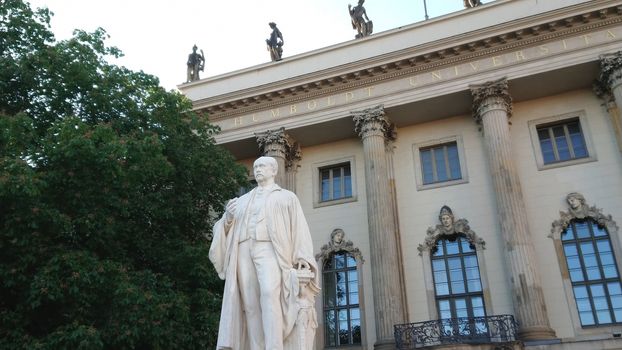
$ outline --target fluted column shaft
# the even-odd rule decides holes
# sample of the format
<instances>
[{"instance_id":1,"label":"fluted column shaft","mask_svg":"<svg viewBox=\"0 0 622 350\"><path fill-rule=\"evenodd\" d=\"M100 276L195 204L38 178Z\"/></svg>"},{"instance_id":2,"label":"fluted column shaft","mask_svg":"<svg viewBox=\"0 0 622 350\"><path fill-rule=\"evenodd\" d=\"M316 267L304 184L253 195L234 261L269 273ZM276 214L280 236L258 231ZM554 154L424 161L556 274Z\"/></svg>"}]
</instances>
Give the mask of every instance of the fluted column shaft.
<instances>
[{"instance_id":1,"label":"fluted column shaft","mask_svg":"<svg viewBox=\"0 0 622 350\"><path fill-rule=\"evenodd\" d=\"M365 160L365 177L368 221L370 241L370 252L374 306L376 326L376 340L375 349L395 349L393 325L406 322L404 313L405 304L402 292L402 286L403 280L400 275L398 245L394 208L391 195L387 165L387 156L385 146L385 134L389 125L384 113L383 106L353 113L357 133L362 138Z\"/></svg>"},{"instance_id":2,"label":"fluted column shaft","mask_svg":"<svg viewBox=\"0 0 622 350\"><path fill-rule=\"evenodd\" d=\"M550 328L542 288L541 279L538 273L535 250L529 230L527 215L518 174L512 158L509 119L511 112L511 100L507 88L507 81L504 79L471 88L474 99L475 118L482 126L496 198L498 214L504 243L504 251L511 275L511 283L515 314L519 324L519 334L523 340L548 339L556 337L554 331Z\"/></svg>"},{"instance_id":3,"label":"fluted column shaft","mask_svg":"<svg viewBox=\"0 0 622 350\"><path fill-rule=\"evenodd\" d=\"M594 87L597 94L605 101L615 134L619 149L622 153L622 114L620 111L622 108L622 52L619 51L613 54L601 56L600 63L601 69L600 75Z\"/></svg>"}]
</instances>

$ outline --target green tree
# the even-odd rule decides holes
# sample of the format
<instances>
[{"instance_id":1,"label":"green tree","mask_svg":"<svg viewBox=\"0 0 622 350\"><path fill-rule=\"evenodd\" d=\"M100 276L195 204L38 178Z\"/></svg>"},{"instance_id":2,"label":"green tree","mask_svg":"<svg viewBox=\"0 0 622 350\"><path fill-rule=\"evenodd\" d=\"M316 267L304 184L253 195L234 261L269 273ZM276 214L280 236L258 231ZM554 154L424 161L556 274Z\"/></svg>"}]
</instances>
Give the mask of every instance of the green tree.
<instances>
[{"instance_id":1,"label":"green tree","mask_svg":"<svg viewBox=\"0 0 622 350\"><path fill-rule=\"evenodd\" d=\"M50 14L46 9L33 10L23 0L0 0L0 349L173 349L214 348L223 286L208 260L208 243L204 236L210 233L215 215L222 213L222 205L245 181L245 172L229 154L214 144L213 135L218 131L203 118L191 112L191 103L178 93L165 91L154 76L110 64L105 59L121 55L120 50L105 45L106 33L101 28L92 33L76 31L72 39L56 42L49 28Z\"/></svg>"}]
</instances>

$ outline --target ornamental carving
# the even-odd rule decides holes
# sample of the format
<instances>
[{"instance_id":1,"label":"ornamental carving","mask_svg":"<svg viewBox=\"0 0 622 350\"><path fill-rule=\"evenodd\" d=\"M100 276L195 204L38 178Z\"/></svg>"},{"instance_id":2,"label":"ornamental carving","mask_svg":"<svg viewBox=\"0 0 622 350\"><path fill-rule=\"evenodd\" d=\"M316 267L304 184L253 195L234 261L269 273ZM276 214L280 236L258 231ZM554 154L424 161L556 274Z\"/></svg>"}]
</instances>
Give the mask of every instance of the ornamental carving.
<instances>
[{"instance_id":1,"label":"ornamental carving","mask_svg":"<svg viewBox=\"0 0 622 350\"><path fill-rule=\"evenodd\" d=\"M594 84L594 89L599 97L606 93L612 96L611 88L613 83L617 80L622 79L622 52L619 51L612 54L604 55L600 56L600 73L598 78Z\"/></svg>"},{"instance_id":2,"label":"ornamental carving","mask_svg":"<svg viewBox=\"0 0 622 350\"><path fill-rule=\"evenodd\" d=\"M509 93L507 78L502 78L498 80L486 82L482 84L475 85L471 85L470 88L473 99L472 110L473 116L478 124L480 124L482 119L482 114L490 108L496 105L501 104L507 112L508 118L512 116L512 99Z\"/></svg>"},{"instance_id":3,"label":"ornamental carving","mask_svg":"<svg viewBox=\"0 0 622 350\"><path fill-rule=\"evenodd\" d=\"M267 131L255 134L261 155L269 155L283 157L285 160L285 165L288 170L296 166L297 162L301 160L301 152L299 144L295 141L287 134L285 132L285 128L283 127L273 130L267 130Z\"/></svg>"},{"instance_id":4,"label":"ornamental carving","mask_svg":"<svg viewBox=\"0 0 622 350\"><path fill-rule=\"evenodd\" d=\"M419 254L420 256L425 251L430 251L435 250L438 239L449 238L453 238L457 236L462 236L466 238L468 242L478 250L485 249L485 241L476 234L470 227L466 219L461 219L455 220L455 218L450 207L444 205L441 209L439 215L439 220L442 224L427 228L426 237L424 243L418 246Z\"/></svg>"},{"instance_id":5,"label":"ornamental carving","mask_svg":"<svg viewBox=\"0 0 622 350\"><path fill-rule=\"evenodd\" d=\"M576 220L592 219L601 227L605 227L608 231L610 235L614 234L618 231L618 227L612 216L603 214L602 209L592 206L587 205L584 197L581 193L573 192L566 195L566 201L569 207L567 212L560 211L560 219L553 221L549 237L553 239L561 239L561 235L569 226L572 220L578 219Z\"/></svg>"},{"instance_id":6,"label":"ornamental carving","mask_svg":"<svg viewBox=\"0 0 622 350\"><path fill-rule=\"evenodd\" d=\"M384 112L384 105L380 105L359 111L352 111L351 115L355 123L355 131L361 138L378 133L386 138L388 133L391 133L391 124Z\"/></svg>"},{"instance_id":7,"label":"ornamental carving","mask_svg":"<svg viewBox=\"0 0 622 350\"><path fill-rule=\"evenodd\" d=\"M358 263L362 264L364 261L362 254L359 248L355 248L352 241L345 239L345 233L342 229L338 228L333 230L330 237L330 241L322 246L320 253L316 254L315 257L317 261L325 261L330 258L333 254L341 252L346 252L354 257Z\"/></svg>"}]
</instances>

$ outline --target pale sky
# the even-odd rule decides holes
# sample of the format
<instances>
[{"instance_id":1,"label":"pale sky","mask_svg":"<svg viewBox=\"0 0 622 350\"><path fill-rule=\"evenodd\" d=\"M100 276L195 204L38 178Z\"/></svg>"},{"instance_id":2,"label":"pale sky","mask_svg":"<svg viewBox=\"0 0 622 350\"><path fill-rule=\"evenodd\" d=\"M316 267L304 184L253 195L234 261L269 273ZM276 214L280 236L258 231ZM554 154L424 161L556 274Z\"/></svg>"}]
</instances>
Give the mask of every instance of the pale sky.
<instances>
[{"instance_id":1,"label":"pale sky","mask_svg":"<svg viewBox=\"0 0 622 350\"><path fill-rule=\"evenodd\" d=\"M265 43L270 33L269 22L276 22L284 37L283 58L325 47L354 39L355 32L351 27L347 4L356 5L357 0L174 0L28 0L33 7L48 7L54 14L50 23L57 39L67 39L75 28L92 31L98 27L104 28L110 36L108 44L120 48L126 56L112 63L126 66L133 70L141 70L159 77L161 85L169 90L184 82L186 77L186 61L194 43L205 52L206 66L201 78L213 76L271 61ZM364 5L368 16L374 23L374 34L425 20L423 0L367 0ZM463 9L463 0L427 0L428 15L432 18Z\"/></svg>"}]
</instances>

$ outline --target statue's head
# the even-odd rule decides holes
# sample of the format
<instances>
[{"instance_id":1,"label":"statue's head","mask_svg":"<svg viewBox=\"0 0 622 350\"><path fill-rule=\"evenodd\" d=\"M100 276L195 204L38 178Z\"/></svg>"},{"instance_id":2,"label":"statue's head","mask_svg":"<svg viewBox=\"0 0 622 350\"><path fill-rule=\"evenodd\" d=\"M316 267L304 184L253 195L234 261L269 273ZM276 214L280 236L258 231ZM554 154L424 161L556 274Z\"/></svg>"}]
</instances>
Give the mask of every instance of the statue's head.
<instances>
[{"instance_id":1,"label":"statue's head","mask_svg":"<svg viewBox=\"0 0 622 350\"><path fill-rule=\"evenodd\" d=\"M345 234L343 230L339 228L335 229L334 229L331 234L331 239L332 243L336 245L340 245L342 243L345 236Z\"/></svg>"},{"instance_id":2,"label":"statue's head","mask_svg":"<svg viewBox=\"0 0 622 350\"><path fill-rule=\"evenodd\" d=\"M444 205L441 209L439 215L439 219L444 228L449 229L453 227L454 220L454 216L451 209L446 205Z\"/></svg>"},{"instance_id":3,"label":"statue's head","mask_svg":"<svg viewBox=\"0 0 622 350\"><path fill-rule=\"evenodd\" d=\"M271 29L274 29L276 27L276 23L274 22L269 22L269 25Z\"/></svg>"},{"instance_id":4,"label":"statue's head","mask_svg":"<svg viewBox=\"0 0 622 350\"><path fill-rule=\"evenodd\" d=\"M255 179L259 184L273 181L278 171L278 164L276 160L272 157L261 156L254 163L253 167L253 171Z\"/></svg>"},{"instance_id":5,"label":"statue's head","mask_svg":"<svg viewBox=\"0 0 622 350\"><path fill-rule=\"evenodd\" d=\"M358 3L359 5L363 5L364 1L365 0L359 0Z\"/></svg>"},{"instance_id":6,"label":"statue's head","mask_svg":"<svg viewBox=\"0 0 622 350\"><path fill-rule=\"evenodd\" d=\"M196 52L198 48L196 45L197 44L195 44L192 49L194 53L195 52Z\"/></svg>"},{"instance_id":7,"label":"statue's head","mask_svg":"<svg viewBox=\"0 0 622 350\"><path fill-rule=\"evenodd\" d=\"M585 199L583 195L579 193L575 192L574 192L567 194L566 200L568 204L571 208L576 210L585 204Z\"/></svg>"}]
</instances>

